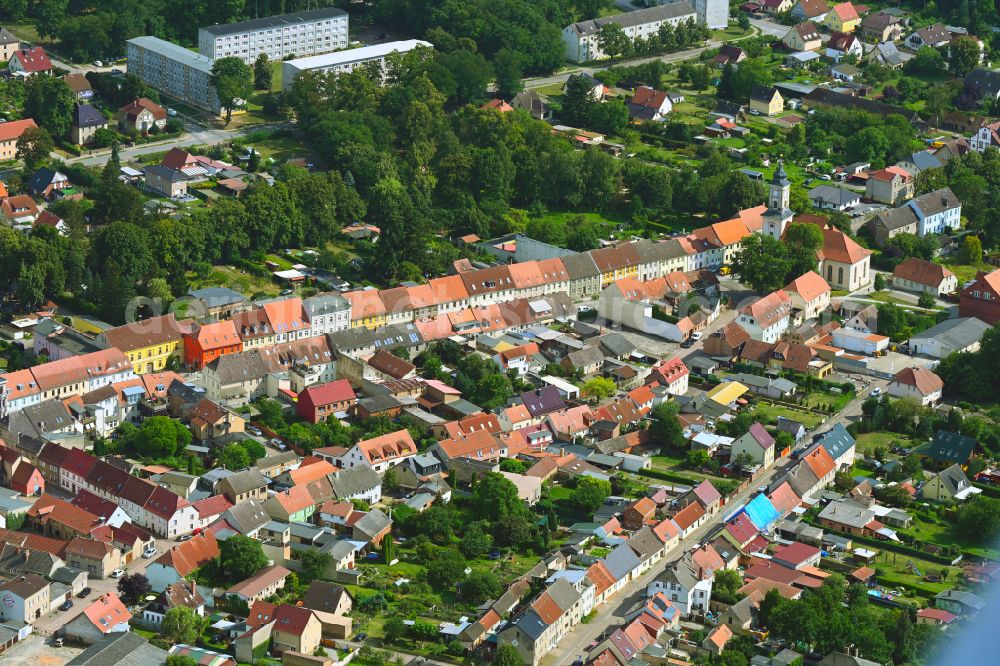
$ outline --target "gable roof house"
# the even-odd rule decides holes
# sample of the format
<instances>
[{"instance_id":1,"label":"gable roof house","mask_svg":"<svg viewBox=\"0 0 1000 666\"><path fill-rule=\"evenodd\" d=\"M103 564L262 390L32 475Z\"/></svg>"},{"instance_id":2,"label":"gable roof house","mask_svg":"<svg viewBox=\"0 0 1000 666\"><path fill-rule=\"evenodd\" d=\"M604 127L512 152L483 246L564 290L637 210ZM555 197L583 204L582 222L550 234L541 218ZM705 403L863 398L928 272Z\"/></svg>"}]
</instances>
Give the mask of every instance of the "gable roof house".
<instances>
[{"instance_id":1,"label":"gable roof house","mask_svg":"<svg viewBox=\"0 0 1000 666\"><path fill-rule=\"evenodd\" d=\"M922 367L916 366L902 369L894 375L888 386L889 395L916 399L920 404L925 406L934 404L941 399L944 384L940 377L933 372Z\"/></svg>"},{"instance_id":2,"label":"gable roof house","mask_svg":"<svg viewBox=\"0 0 1000 666\"><path fill-rule=\"evenodd\" d=\"M851 2L844 2L836 5L827 13L823 21L826 26L832 31L844 33L851 33L860 25L861 21L859 14Z\"/></svg>"},{"instance_id":3,"label":"gable roof house","mask_svg":"<svg viewBox=\"0 0 1000 666\"><path fill-rule=\"evenodd\" d=\"M861 31L863 36L868 39L877 42L893 42L897 40L902 36L903 26L901 19L894 15L884 12L875 12L866 16L861 22Z\"/></svg>"},{"instance_id":4,"label":"gable roof house","mask_svg":"<svg viewBox=\"0 0 1000 666\"><path fill-rule=\"evenodd\" d=\"M193 536L190 540L179 543L153 561L147 568L145 574L150 581L151 589L158 592L164 590L169 586L184 579L196 570L219 556L219 546L214 534L210 532L206 532Z\"/></svg>"},{"instance_id":5,"label":"gable roof house","mask_svg":"<svg viewBox=\"0 0 1000 666\"><path fill-rule=\"evenodd\" d=\"M791 10L791 15L795 20L804 21L808 20L822 22L829 11L829 7L824 0L798 0Z\"/></svg>"},{"instance_id":6,"label":"gable roof house","mask_svg":"<svg viewBox=\"0 0 1000 666\"><path fill-rule=\"evenodd\" d=\"M767 343L773 343L777 341L788 327L792 308L792 301L784 291L777 290L740 309L737 323L748 333L751 338Z\"/></svg>"},{"instance_id":7,"label":"gable roof house","mask_svg":"<svg viewBox=\"0 0 1000 666\"><path fill-rule=\"evenodd\" d=\"M784 108L784 101L782 96L775 87L756 86L751 90L750 97L750 105L751 113L755 111L762 115L769 116L774 116L781 112Z\"/></svg>"},{"instance_id":8,"label":"gable roof house","mask_svg":"<svg viewBox=\"0 0 1000 666\"><path fill-rule=\"evenodd\" d=\"M859 58L863 56L863 46L860 40L853 34L835 31L831 33L830 39L826 42L825 56L838 64L846 55L852 55Z\"/></svg>"},{"instance_id":9,"label":"gable roof house","mask_svg":"<svg viewBox=\"0 0 1000 666\"><path fill-rule=\"evenodd\" d=\"M166 109L148 98L142 97L132 101L118 109L118 120L119 128L123 130L133 130L143 133L149 132L154 126L161 129L166 126L167 118Z\"/></svg>"},{"instance_id":10,"label":"gable roof house","mask_svg":"<svg viewBox=\"0 0 1000 666\"><path fill-rule=\"evenodd\" d=\"M25 47L15 52L8 62L8 69L14 74L25 77L37 74L50 74L53 68L50 58L42 47Z\"/></svg>"},{"instance_id":11,"label":"gable roof house","mask_svg":"<svg viewBox=\"0 0 1000 666\"><path fill-rule=\"evenodd\" d=\"M766 468L773 464L775 457L775 440L760 423L754 423L748 431L733 441L731 445L731 461L737 461L742 455L753 464L760 465Z\"/></svg>"},{"instance_id":12,"label":"gable roof house","mask_svg":"<svg viewBox=\"0 0 1000 666\"><path fill-rule=\"evenodd\" d=\"M129 632L129 622L133 617L115 592L109 592L97 598L78 615L64 626L65 636L87 644L93 644L105 636L114 632Z\"/></svg>"},{"instance_id":13,"label":"gable roof house","mask_svg":"<svg viewBox=\"0 0 1000 666\"><path fill-rule=\"evenodd\" d=\"M632 118L643 121L663 121L672 110L673 106L669 96L666 92L656 90L647 86L638 86L626 105Z\"/></svg>"},{"instance_id":14,"label":"gable roof house","mask_svg":"<svg viewBox=\"0 0 1000 666\"><path fill-rule=\"evenodd\" d=\"M934 24L917 29L905 39L905 44L914 51L925 46L937 48L943 47L948 45L952 38L952 34L944 24L940 23L934 23Z\"/></svg>"},{"instance_id":15,"label":"gable roof house","mask_svg":"<svg viewBox=\"0 0 1000 666\"><path fill-rule=\"evenodd\" d=\"M783 44L790 49L797 52L810 51L816 51L822 47L822 41L820 33L812 21L804 21L791 27L782 40Z\"/></svg>"},{"instance_id":16,"label":"gable roof house","mask_svg":"<svg viewBox=\"0 0 1000 666\"><path fill-rule=\"evenodd\" d=\"M982 492L980 488L973 486L960 465L956 463L939 472L928 479L921 489L922 496L926 499L948 504L961 502Z\"/></svg>"},{"instance_id":17,"label":"gable roof house","mask_svg":"<svg viewBox=\"0 0 1000 666\"><path fill-rule=\"evenodd\" d=\"M83 103L77 103L74 108L71 127L71 140L74 144L82 146L92 142L97 131L108 128L108 121L101 111L89 104Z\"/></svg>"},{"instance_id":18,"label":"gable roof house","mask_svg":"<svg viewBox=\"0 0 1000 666\"><path fill-rule=\"evenodd\" d=\"M924 458L940 467L949 466L957 464L963 467L975 456L978 446L977 439L946 430L938 430L932 440L913 449L912 453Z\"/></svg>"},{"instance_id":19,"label":"gable roof house","mask_svg":"<svg viewBox=\"0 0 1000 666\"><path fill-rule=\"evenodd\" d=\"M379 474L384 474L389 468L417 455L417 447L409 431L405 428L398 431L370 439L360 441L356 444L344 455L340 459L340 465L346 469L361 465L369 466Z\"/></svg>"}]
</instances>

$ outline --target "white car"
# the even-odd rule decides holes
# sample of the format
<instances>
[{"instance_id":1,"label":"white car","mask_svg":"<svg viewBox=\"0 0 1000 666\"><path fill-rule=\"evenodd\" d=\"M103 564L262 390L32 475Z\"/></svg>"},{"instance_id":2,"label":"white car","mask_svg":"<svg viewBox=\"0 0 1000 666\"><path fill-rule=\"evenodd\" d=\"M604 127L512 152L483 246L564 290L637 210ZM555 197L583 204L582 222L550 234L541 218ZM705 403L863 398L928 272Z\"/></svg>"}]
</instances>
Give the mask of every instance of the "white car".
<instances>
[{"instance_id":1,"label":"white car","mask_svg":"<svg viewBox=\"0 0 1000 666\"><path fill-rule=\"evenodd\" d=\"M121 578L124 574L125 573L123 569L117 569L112 572L111 577L116 579Z\"/></svg>"},{"instance_id":2,"label":"white car","mask_svg":"<svg viewBox=\"0 0 1000 666\"><path fill-rule=\"evenodd\" d=\"M872 389L869 395L873 397L875 397L881 394L881 387L877 387Z\"/></svg>"},{"instance_id":3,"label":"white car","mask_svg":"<svg viewBox=\"0 0 1000 666\"><path fill-rule=\"evenodd\" d=\"M157 554L157 550L155 546L151 546L144 550L142 554L143 558L147 558L148 559L153 557Z\"/></svg>"},{"instance_id":4,"label":"white car","mask_svg":"<svg viewBox=\"0 0 1000 666\"><path fill-rule=\"evenodd\" d=\"M167 108L166 111L167 115L171 117L174 117L178 115L176 110L175 110L171 108Z\"/></svg>"},{"instance_id":5,"label":"white car","mask_svg":"<svg viewBox=\"0 0 1000 666\"><path fill-rule=\"evenodd\" d=\"M99 67L103 67L104 65L102 61L100 60L95 60L93 63L94 66Z\"/></svg>"},{"instance_id":6,"label":"white car","mask_svg":"<svg viewBox=\"0 0 1000 666\"><path fill-rule=\"evenodd\" d=\"M700 340L703 336L703 333L700 331L695 331L690 334L690 339L696 341Z\"/></svg>"}]
</instances>

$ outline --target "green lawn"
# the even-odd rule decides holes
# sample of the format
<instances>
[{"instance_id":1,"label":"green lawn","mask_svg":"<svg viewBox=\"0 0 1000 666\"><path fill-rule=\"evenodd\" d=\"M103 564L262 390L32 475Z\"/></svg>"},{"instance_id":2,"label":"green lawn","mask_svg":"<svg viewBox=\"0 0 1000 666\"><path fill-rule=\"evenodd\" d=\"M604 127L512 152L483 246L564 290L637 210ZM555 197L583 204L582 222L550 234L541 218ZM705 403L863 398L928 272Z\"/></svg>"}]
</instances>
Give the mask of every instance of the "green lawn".
<instances>
[{"instance_id":1,"label":"green lawn","mask_svg":"<svg viewBox=\"0 0 1000 666\"><path fill-rule=\"evenodd\" d=\"M711 40L729 41L735 38L745 37L754 33L753 27L746 31L745 31L736 24L732 24L723 29L713 30L711 34Z\"/></svg>"},{"instance_id":2,"label":"green lawn","mask_svg":"<svg viewBox=\"0 0 1000 666\"><path fill-rule=\"evenodd\" d=\"M908 534L921 541L941 546L958 545L963 551L967 551L977 556L995 560L1000 558L1000 549L985 547L970 542L958 536L955 530L955 525L946 521L942 523L926 521L916 516L912 528L897 530L901 533Z\"/></svg>"},{"instance_id":3,"label":"green lawn","mask_svg":"<svg viewBox=\"0 0 1000 666\"><path fill-rule=\"evenodd\" d=\"M815 408L818 406L823 406L832 405L833 411L837 412L844 408L854 397L854 393L844 393L839 395L820 391L812 391L804 396L804 405Z\"/></svg>"},{"instance_id":4,"label":"green lawn","mask_svg":"<svg viewBox=\"0 0 1000 666\"><path fill-rule=\"evenodd\" d=\"M865 454L873 453L875 449L880 447L887 450L893 446L899 446L911 448L918 443L905 435L889 432L871 432L859 435L856 439L857 449Z\"/></svg>"},{"instance_id":5,"label":"green lawn","mask_svg":"<svg viewBox=\"0 0 1000 666\"><path fill-rule=\"evenodd\" d=\"M977 272L981 270L989 272L993 268L986 264L982 264L978 266L957 264L945 264L939 261L943 265L950 270L956 275L960 286L966 282L975 279Z\"/></svg>"},{"instance_id":6,"label":"green lawn","mask_svg":"<svg viewBox=\"0 0 1000 666\"><path fill-rule=\"evenodd\" d=\"M942 308L921 308L914 303L897 297L888 292L872 292L865 297L881 303L889 303L897 305L903 308L924 312L940 311Z\"/></svg>"},{"instance_id":7,"label":"green lawn","mask_svg":"<svg viewBox=\"0 0 1000 666\"><path fill-rule=\"evenodd\" d=\"M815 413L796 410L783 406L762 402L759 405L761 409L767 416L768 422L773 425L777 423L778 417L782 417L802 423L806 428L811 429L817 426L822 421L823 416Z\"/></svg>"},{"instance_id":8,"label":"green lawn","mask_svg":"<svg viewBox=\"0 0 1000 666\"><path fill-rule=\"evenodd\" d=\"M874 566L878 572L879 583L887 588L901 587L919 596L928 598L953 587L960 578L961 570L957 567L947 566L901 554L883 550L877 557ZM947 573L944 582L930 582L923 579L927 574L940 575L943 571ZM909 566L910 562L921 575L916 575Z\"/></svg>"}]
</instances>

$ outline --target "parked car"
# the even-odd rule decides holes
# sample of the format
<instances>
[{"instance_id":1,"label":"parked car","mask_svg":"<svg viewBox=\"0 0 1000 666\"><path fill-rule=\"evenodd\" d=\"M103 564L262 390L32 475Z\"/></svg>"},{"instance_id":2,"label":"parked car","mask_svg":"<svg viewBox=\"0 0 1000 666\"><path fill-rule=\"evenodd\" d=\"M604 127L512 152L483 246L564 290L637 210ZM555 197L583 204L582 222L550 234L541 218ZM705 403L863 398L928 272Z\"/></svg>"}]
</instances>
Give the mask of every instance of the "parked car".
<instances>
[{"instance_id":1,"label":"parked car","mask_svg":"<svg viewBox=\"0 0 1000 666\"><path fill-rule=\"evenodd\" d=\"M869 395L873 397L875 397L881 394L881 389L880 387L876 387L871 390L871 391Z\"/></svg>"},{"instance_id":2,"label":"parked car","mask_svg":"<svg viewBox=\"0 0 1000 666\"><path fill-rule=\"evenodd\" d=\"M184 542L191 539L193 535L187 534L189 535L184 535L180 536L177 540L179 542Z\"/></svg>"},{"instance_id":3,"label":"parked car","mask_svg":"<svg viewBox=\"0 0 1000 666\"><path fill-rule=\"evenodd\" d=\"M262 432L257 426L249 425L245 427L247 431L256 436L261 436Z\"/></svg>"},{"instance_id":4,"label":"parked car","mask_svg":"<svg viewBox=\"0 0 1000 666\"><path fill-rule=\"evenodd\" d=\"M178 116L177 111L171 108L167 108L166 111L167 115L173 117Z\"/></svg>"},{"instance_id":5,"label":"parked car","mask_svg":"<svg viewBox=\"0 0 1000 666\"><path fill-rule=\"evenodd\" d=\"M102 61L100 60L95 60L94 62L93 60L93 65L97 67L103 67L104 65Z\"/></svg>"},{"instance_id":6,"label":"parked car","mask_svg":"<svg viewBox=\"0 0 1000 666\"><path fill-rule=\"evenodd\" d=\"M89 596L92 591L92 588L88 587L84 587L81 591L77 596L79 597L77 598L84 598L88 596Z\"/></svg>"},{"instance_id":7,"label":"parked car","mask_svg":"<svg viewBox=\"0 0 1000 666\"><path fill-rule=\"evenodd\" d=\"M71 599L68 599L62 603L58 608L62 611L66 611L73 607L74 603Z\"/></svg>"},{"instance_id":8,"label":"parked car","mask_svg":"<svg viewBox=\"0 0 1000 666\"><path fill-rule=\"evenodd\" d=\"M121 578L124 574L125 573L123 569L117 569L112 572L111 577L116 579Z\"/></svg>"},{"instance_id":9,"label":"parked car","mask_svg":"<svg viewBox=\"0 0 1000 666\"><path fill-rule=\"evenodd\" d=\"M62 647L64 643L64 639L61 637L57 637L53 639L53 645L56 647Z\"/></svg>"},{"instance_id":10,"label":"parked car","mask_svg":"<svg viewBox=\"0 0 1000 666\"><path fill-rule=\"evenodd\" d=\"M700 340L703 336L703 333L700 331L695 331L690 334L690 339L696 341Z\"/></svg>"},{"instance_id":11,"label":"parked car","mask_svg":"<svg viewBox=\"0 0 1000 666\"><path fill-rule=\"evenodd\" d=\"M142 554L143 558L147 558L148 559L153 557L157 554L157 550L155 546L150 546L145 549Z\"/></svg>"}]
</instances>

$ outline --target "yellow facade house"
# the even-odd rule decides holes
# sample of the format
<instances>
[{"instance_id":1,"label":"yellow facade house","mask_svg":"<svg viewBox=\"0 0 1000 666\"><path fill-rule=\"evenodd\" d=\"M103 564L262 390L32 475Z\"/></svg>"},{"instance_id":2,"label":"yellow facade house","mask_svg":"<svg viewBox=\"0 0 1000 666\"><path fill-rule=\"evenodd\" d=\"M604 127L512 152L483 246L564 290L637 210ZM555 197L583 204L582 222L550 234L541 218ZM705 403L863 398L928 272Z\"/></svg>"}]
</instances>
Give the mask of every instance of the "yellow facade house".
<instances>
[{"instance_id":1,"label":"yellow facade house","mask_svg":"<svg viewBox=\"0 0 1000 666\"><path fill-rule=\"evenodd\" d=\"M165 315L105 330L97 337L97 344L105 348L115 348L123 352L131 363L136 374L150 373L163 371L173 358L178 366L184 363L183 335L190 324L190 320L177 321L172 313Z\"/></svg>"},{"instance_id":2,"label":"yellow facade house","mask_svg":"<svg viewBox=\"0 0 1000 666\"><path fill-rule=\"evenodd\" d=\"M836 5L827 13L823 23L832 31L846 33L851 33L860 26L861 19L857 11L851 2L845 2Z\"/></svg>"}]
</instances>

